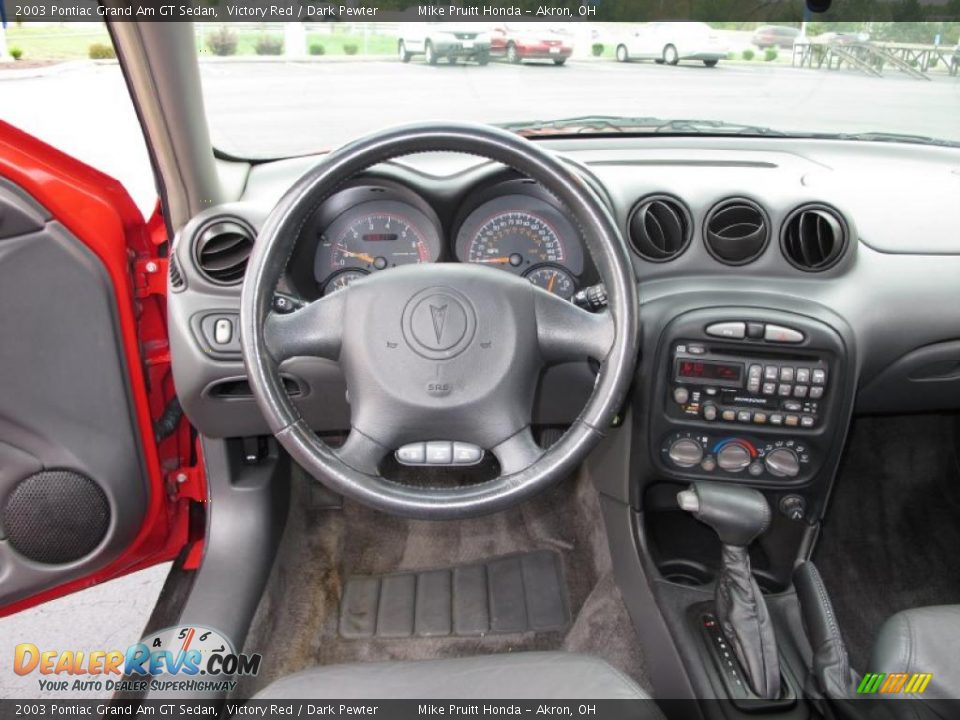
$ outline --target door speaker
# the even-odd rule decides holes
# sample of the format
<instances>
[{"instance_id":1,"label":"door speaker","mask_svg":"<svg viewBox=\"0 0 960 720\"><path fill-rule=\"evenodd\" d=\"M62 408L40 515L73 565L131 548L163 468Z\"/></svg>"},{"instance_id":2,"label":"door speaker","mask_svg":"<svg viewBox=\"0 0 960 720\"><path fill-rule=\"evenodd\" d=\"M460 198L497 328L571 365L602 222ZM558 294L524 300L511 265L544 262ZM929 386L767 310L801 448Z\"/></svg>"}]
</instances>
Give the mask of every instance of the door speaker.
<instances>
[{"instance_id":1,"label":"door speaker","mask_svg":"<svg viewBox=\"0 0 960 720\"><path fill-rule=\"evenodd\" d=\"M111 512L108 500L100 485L85 475L69 470L51 470L34 474L19 482L8 495L0 513L0 523L9 543L20 554L34 561L47 564L61 564L78 560L93 551L104 538L109 528Z\"/></svg>"}]
</instances>

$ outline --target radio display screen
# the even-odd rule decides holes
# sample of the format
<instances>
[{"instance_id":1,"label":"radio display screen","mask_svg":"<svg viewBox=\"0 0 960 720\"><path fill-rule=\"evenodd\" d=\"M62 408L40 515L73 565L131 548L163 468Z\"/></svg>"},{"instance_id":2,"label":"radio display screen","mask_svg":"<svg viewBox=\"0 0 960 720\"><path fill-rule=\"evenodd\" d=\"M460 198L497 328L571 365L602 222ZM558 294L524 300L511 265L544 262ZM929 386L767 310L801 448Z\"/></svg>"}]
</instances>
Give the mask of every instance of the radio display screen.
<instances>
[{"instance_id":1,"label":"radio display screen","mask_svg":"<svg viewBox=\"0 0 960 720\"><path fill-rule=\"evenodd\" d=\"M678 373L679 378L740 382L743 370L743 366L739 364L692 360L681 360L679 364Z\"/></svg>"}]
</instances>

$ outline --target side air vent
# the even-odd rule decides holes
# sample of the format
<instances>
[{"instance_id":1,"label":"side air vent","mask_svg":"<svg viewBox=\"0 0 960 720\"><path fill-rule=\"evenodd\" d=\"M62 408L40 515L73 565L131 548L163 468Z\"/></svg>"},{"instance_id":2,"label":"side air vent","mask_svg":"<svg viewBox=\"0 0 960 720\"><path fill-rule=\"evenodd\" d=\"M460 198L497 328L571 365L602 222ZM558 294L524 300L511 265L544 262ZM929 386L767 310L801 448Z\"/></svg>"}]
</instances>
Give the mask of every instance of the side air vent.
<instances>
[{"instance_id":1,"label":"side air vent","mask_svg":"<svg viewBox=\"0 0 960 720\"><path fill-rule=\"evenodd\" d=\"M186 285L185 281L177 260L176 255L171 255L169 259L169 265L168 269L169 277L169 286L174 292L178 292L184 289Z\"/></svg>"},{"instance_id":2,"label":"side air vent","mask_svg":"<svg viewBox=\"0 0 960 720\"><path fill-rule=\"evenodd\" d=\"M200 271L213 282L226 285L238 283L242 280L253 245L254 236L252 230L235 220L221 220L209 225L200 233L195 245L196 259Z\"/></svg>"},{"instance_id":3,"label":"side air vent","mask_svg":"<svg viewBox=\"0 0 960 720\"><path fill-rule=\"evenodd\" d=\"M847 234L842 217L834 209L821 205L805 205L793 211L784 223L781 235L781 247L784 255L790 263L799 269L809 272L818 272L828 269L838 262L846 248Z\"/></svg>"},{"instance_id":4,"label":"side air vent","mask_svg":"<svg viewBox=\"0 0 960 720\"><path fill-rule=\"evenodd\" d=\"M749 200L741 198L734 198L720 202L709 213L704 224L704 238L707 249L717 260L732 265L743 265L755 260L764 250L769 240L770 234L769 224L766 214L760 206Z\"/></svg>"},{"instance_id":5,"label":"side air vent","mask_svg":"<svg viewBox=\"0 0 960 720\"><path fill-rule=\"evenodd\" d=\"M657 195L642 199L633 210L628 221L628 234L631 243L640 256L651 262L666 262L674 259L684 252L690 243L692 227L691 217L686 207L676 198L663 195Z\"/></svg>"}]
</instances>

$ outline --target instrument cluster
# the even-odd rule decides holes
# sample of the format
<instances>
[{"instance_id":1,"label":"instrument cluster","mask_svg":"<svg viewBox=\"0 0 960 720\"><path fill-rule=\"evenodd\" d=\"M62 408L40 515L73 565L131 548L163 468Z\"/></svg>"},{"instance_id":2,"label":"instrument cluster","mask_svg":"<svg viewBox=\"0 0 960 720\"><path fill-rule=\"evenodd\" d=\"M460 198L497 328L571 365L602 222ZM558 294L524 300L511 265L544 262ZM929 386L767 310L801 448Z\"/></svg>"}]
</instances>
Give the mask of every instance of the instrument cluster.
<instances>
[{"instance_id":1,"label":"instrument cluster","mask_svg":"<svg viewBox=\"0 0 960 720\"><path fill-rule=\"evenodd\" d=\"M327 295L379 272L411 263L464 262L484 265L494 272L511 272L560 297L570 299L579 289L596 281L596 273L587 261L582 240L564 206L537 183L520 178L500 179L452 199L437 193L415 191L407 185L388 180L360 180L329 198L306 224L291 266L294 283L309 296ZM304 266L313 269L308 278L303 270Z\"/></svg>"}]
</instances>

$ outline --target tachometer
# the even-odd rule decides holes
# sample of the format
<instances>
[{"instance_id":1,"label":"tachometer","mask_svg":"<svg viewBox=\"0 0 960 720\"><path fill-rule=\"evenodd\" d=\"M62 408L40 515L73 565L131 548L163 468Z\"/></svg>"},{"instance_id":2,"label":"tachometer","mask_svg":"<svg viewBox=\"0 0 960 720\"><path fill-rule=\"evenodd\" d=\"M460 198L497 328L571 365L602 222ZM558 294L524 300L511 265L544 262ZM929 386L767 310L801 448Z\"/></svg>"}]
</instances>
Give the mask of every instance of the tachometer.
<instances>
[{"instance_id":1,"label":"tachometer","mask_svg":"<svg viewBox=\"0 0 960 720\"><path fill-rule=\"evenodd\" d=\"M435 225L417 208L398 201L387 200L363 202L350 208L337 217L321 234L314 265L315 277L320 284L329 285L332 275L346 271L370 273L401 265L436 261L440 253L440 237Z\"/></svg>"}]
</instances>

